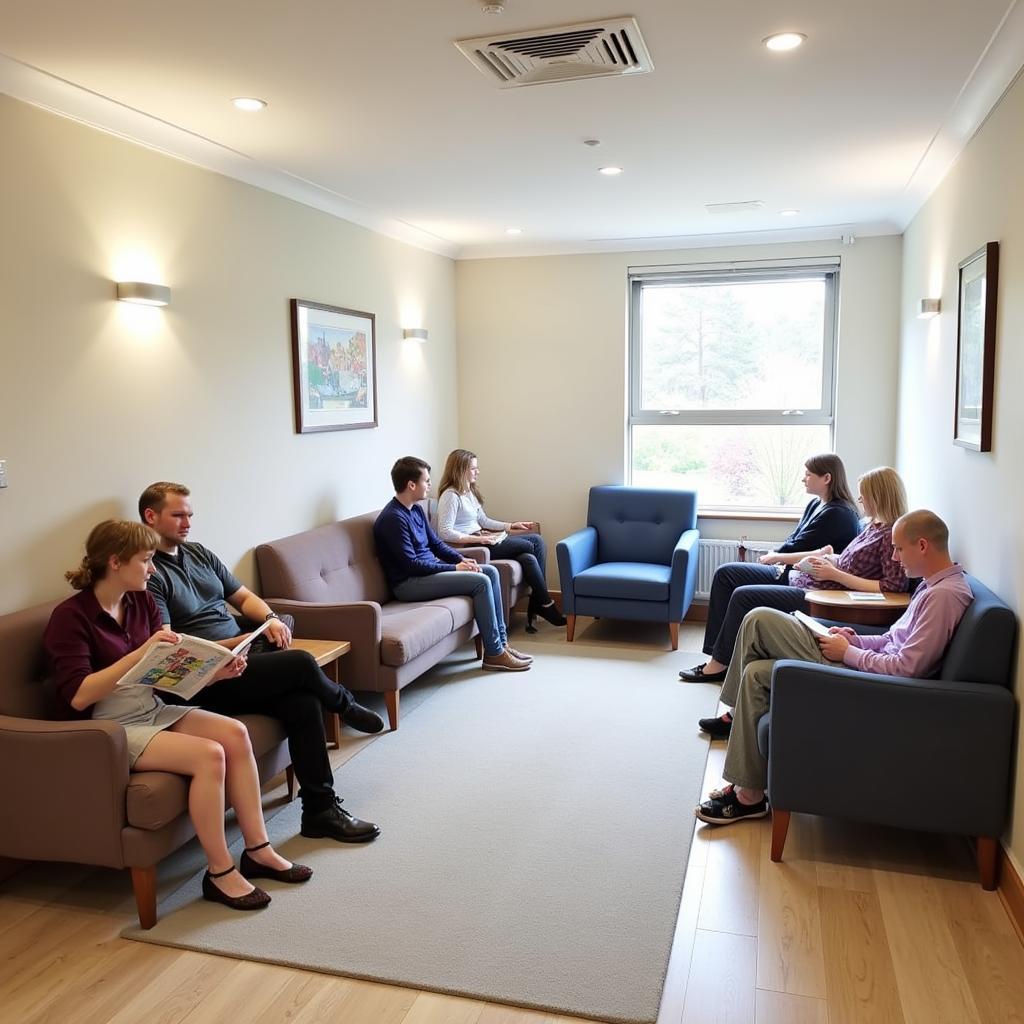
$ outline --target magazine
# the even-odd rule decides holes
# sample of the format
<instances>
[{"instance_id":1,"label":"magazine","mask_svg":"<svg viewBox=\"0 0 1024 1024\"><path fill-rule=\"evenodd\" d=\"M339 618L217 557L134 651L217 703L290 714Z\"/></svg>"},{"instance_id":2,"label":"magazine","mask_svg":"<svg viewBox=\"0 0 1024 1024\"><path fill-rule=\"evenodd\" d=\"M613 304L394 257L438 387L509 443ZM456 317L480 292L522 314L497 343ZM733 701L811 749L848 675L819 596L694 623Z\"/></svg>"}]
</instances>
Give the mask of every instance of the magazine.
<instances>
[{"instance_id":1,"label":"magazine","mask_svg":"<svg viewBox=\"0 0 1024 1024\"><path fill-rule=\"evenodd\" d=\"M241 644L233 649L228 649L220 643L182 634L177 644L162 642L153 645L142 660L117 681L117 686L145 685L163 691L173 693L186 700L190 699L208 684L210 679L218 670L235 657L244 653L253 641L268 628L273 619L268 619Z\"/></svg>"},{"instance_id":2,"label":"magazine","mask_svg":"<svg viewBox=\"0 0 1024 1024\"><path fill-rule=\"evenodd\" d=\"M809 629L814 634L821 637L827 637L831 635L829 629L815 619L796 609L792 614L795 618Z\"/></svg>"},{"instance_id":3,"label":"magazine","mask_svg":"<svg viewBox=\"0 0 1024 1024\"><path fill-rule=\"evenodd\" d=\"M854 602L885 602L886 599L884 594L880 592L861 592L851 591L849 594L849 599Z\"/></svg>"}]
</instances>

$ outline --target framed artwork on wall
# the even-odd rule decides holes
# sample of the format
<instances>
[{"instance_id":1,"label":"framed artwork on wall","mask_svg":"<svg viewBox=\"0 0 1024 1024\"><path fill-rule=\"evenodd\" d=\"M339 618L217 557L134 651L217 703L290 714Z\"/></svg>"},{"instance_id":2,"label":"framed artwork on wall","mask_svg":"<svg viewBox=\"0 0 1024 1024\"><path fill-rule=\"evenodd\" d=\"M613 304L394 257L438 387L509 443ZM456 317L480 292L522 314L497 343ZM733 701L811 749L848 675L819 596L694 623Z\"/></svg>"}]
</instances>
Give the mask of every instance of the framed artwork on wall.
<instances>
[{"instance_id":1,"label":"framed artwork on wall","mask_svg":"<svg viewBox=\"0 0 1024 1024\"><path fill-rule=\"evenodd\" d=\"M995 344L999 246L997 242L990 242L959 264L958 275L957 365L954 433L954 443L972 450L984 452L991 451L995 360Z\"/></svg>"},{"instance_id":2,"label":"framed artwork on wall","mask_svg":"<svg viewBox=\"0 0 1024 1024\"><path fill-rule=\"evenodd\" d=\"M291 299L295 425L297 433L373 428L378 426L374 314L295 299Z\"/></svg>"}]
</instances>

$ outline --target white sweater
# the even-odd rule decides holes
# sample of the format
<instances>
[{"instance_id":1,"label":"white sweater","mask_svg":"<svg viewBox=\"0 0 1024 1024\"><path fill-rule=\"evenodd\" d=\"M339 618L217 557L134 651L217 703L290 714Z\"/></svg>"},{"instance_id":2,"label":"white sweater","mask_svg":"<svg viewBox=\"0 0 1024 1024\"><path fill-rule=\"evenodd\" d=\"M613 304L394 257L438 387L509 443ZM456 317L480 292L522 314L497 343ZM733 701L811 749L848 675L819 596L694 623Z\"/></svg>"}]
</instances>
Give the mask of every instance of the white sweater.
<instances>
[{"instance_id":1,"label":"white sweater","mask_svg":"<svg viewBox=\"0 0 1024 1024\"><path fill-rule=\"evenodd\" d=\"M508 530L511 524L488 518L482 506L472 493L460 494L450 487L441 494L438 505L437 520L437 532L442 540L449 543L467 540L483 529L494 531Z\"/></svg>"}]
</instances>

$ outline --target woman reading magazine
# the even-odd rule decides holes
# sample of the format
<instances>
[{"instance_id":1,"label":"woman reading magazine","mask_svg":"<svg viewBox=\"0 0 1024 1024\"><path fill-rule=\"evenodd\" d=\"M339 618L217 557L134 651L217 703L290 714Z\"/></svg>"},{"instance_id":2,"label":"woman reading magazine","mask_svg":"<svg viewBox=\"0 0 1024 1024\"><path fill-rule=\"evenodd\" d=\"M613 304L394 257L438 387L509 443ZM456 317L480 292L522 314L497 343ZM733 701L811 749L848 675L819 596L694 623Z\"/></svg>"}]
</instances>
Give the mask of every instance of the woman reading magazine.
<instances>
[{"instance_id":1,"label":"woman reading magazine","mask_svg":"<svg viewBox=\"0 0 1024 1024\"><path fill-rule=\"evenodd\" d=\"M157 642L178 643L179 636L162 626L155 604L145 589L159 537L142 523L113 519L102 522L91 531L80 567L64 575L78 593L55 607L44 635L44 645L56 682L58 700L66 717L104 718L123 724L127 738L130 771L168 771L190 777L189 812L209 864L201 886L204 898L238 910L256 910L270 903L270 895L249 883L248 878L271 878L286 882L304 882L313 875L310 868L284 860L267 841L257 770L246 727L236 720L195 708L166 705L149 684L117 685ZM225 790L236 812L246 846L237 869L229 852L224 832ZM235 656L208 680L237 677L245 668L245 658Z\"/></svg>"}]
</instances>

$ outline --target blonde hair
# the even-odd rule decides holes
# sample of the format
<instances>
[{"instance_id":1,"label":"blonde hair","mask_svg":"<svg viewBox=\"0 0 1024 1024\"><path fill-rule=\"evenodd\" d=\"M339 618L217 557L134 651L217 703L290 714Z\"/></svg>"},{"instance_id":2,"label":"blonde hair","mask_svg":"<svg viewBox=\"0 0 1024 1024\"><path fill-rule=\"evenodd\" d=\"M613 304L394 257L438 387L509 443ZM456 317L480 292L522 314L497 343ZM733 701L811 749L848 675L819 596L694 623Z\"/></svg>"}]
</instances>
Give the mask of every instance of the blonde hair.
<instances>
[{"instance_id":1,"label":"blonde hair","mask_svg":"<svg viewBox=\"0 0 1024 1024\"><path fill-rule=\"evenodd\" d=\"M870 507L871 520L891 527L898 519L907 513L907 499L904 484L896 471L889 467L877 467L862 474L857 480L866 504Z\"/></svg>"},{"instance_id":2,"label":"blonde hair","mask_svg":"<svg viewBox=\"0 0 1024 1024\"><path fill-rule=\"evenodd\" d=\"M78 567L65 573L65 578L75 590L84 590L105 577L111 557L115 557L124 562L141 552L155 550L159 544L159 535L146 524L120 519L110 519L100 523L91 530L86 542L86 553Z\"/></svg>"},{"instance_id":3,"label":"blonde hair","mask_svg":"<svg viewBox=\"0 0 1024 1024\"><path fill-rule=\"evenodd\" d=\"M930 510L918 509L907 513L900 518L894 526L900 526L907 541L913 542L921 539L925 539L940 552L948 554L949 531L943 520Z\"/></svg>"},{"instance_id":4,"label":"blonde hair","mask_svg":"<svg viewBox=\"0 0 1024 1024\"><path fill-rule=\"evenodd\" d=\"M450 452L446 460L437 494L439 496L449 489L454 489L458 494L472 493L480 504L484 503L483 496L475 483L471 483L469 477L471 460L478 458L475 453L466 449L457 449Z\"/></svg>"}]
</instances>

